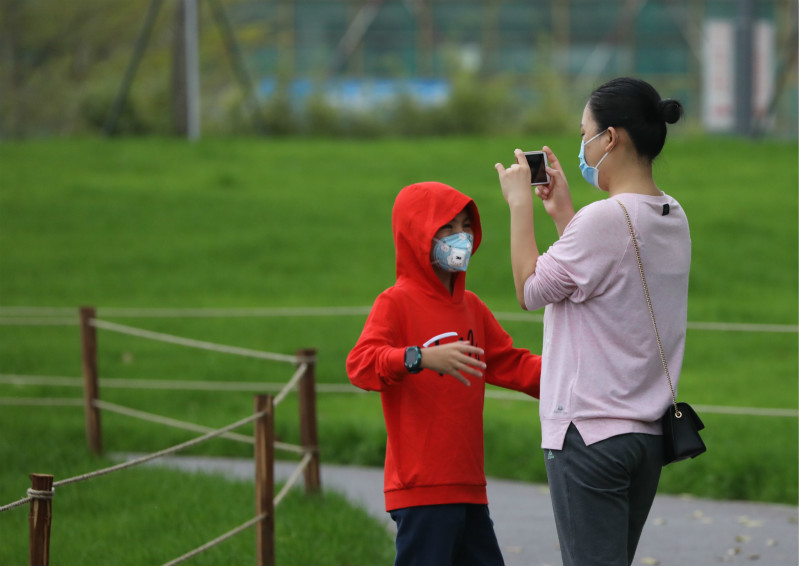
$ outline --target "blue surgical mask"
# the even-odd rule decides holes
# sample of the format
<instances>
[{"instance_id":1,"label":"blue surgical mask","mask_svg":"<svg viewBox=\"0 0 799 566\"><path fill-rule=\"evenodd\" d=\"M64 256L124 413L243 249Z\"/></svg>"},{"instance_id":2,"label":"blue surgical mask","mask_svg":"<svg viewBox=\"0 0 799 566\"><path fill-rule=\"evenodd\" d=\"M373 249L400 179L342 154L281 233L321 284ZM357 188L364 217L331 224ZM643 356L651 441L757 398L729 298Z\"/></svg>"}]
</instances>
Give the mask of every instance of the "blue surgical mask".
<instances>
[{"instance_id":1,"label":"blue surgical mask","mask_svg":"<svg viewBox=\"0 0 799 566\"><path fill-rule=\"evenodd\" d=\"M608 130L603 130L587 141L582 141L580 151L578 155L580 163L579 167L584 179L594 187L599 188L598 175L598 168L602 161L606 158L610 151L606 152L595 166L590 166L586 163L584 155L585 146Z\"/></svg>"},{"instance_id":2,"label":"blue surgical mask","mask_svg":"<svg viewBox=\"0 0 799 566\"><path fill-rule=\"evenodd\" d=\"M466 271L471 256L473 244L473 235L464 232L460 232L445 237L441 239L434 238L436 243L433 249L433 259L432 263L447 271L453 272Z\"/></svg>"}]
</instances>

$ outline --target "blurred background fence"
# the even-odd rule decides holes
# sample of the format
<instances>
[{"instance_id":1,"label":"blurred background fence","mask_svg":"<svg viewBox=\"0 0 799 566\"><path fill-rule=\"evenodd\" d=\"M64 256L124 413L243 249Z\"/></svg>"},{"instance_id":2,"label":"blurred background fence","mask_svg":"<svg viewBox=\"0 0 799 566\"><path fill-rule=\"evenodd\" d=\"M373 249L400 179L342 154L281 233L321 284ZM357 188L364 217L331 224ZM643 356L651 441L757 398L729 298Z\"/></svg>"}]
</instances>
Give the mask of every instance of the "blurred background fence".
<instances>
[{"instance_id":1,"label":"blurred background fence","mask_svg":"<svg viewBox=\"0 0 799 566\"><path fill-rule=\"evenodd\" d=\"M0 139L107 131L112 118L112 133L232 133L377 135L381 134L472 133L573 129L589 91L608 78L630 74L650 81L665 95L683 101L691 130L797 138L797 4L796 0L401 0L82 0L78 2L2 0L0 76Z\"/></svg>"}]
</instances>

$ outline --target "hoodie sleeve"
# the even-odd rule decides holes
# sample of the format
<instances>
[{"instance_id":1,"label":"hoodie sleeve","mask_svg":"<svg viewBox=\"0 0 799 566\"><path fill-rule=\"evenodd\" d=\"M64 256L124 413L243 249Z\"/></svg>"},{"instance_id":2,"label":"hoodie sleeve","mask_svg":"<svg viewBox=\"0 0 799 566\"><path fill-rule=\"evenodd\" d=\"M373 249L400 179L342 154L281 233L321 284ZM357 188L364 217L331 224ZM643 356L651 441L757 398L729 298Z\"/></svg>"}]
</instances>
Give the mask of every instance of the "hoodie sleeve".
<instances>
[{"instance_id":1,"label":"hoodie sleeve","mask_svg":"<svg viewBox=\"0 0 799 566\"><path fill-rule=\"evenodd\" d=\"M375 301L358 341L347 357L346 368L348 376L352 384L364 390L381 391L405 377L408 373L404 365L404 357L407 344L403 343L399 330L401 327L400 312L393 301L384 292Z\"/></svg>"},{"instance_id":2,"label":"hoodie sleeve","mask_svg":"<svg viewBox=\"0 0 799 566\"><path fill-rule=\"evenodd\" d=\"M513 347L513 342L510 336L499 323L487 307L483 303L486 338L485 357L486 369L485 378L487 383L505 388L522 392L539 399L540 392L541 356L533 354L527 349Z\"/></svg>"}]
</instances>

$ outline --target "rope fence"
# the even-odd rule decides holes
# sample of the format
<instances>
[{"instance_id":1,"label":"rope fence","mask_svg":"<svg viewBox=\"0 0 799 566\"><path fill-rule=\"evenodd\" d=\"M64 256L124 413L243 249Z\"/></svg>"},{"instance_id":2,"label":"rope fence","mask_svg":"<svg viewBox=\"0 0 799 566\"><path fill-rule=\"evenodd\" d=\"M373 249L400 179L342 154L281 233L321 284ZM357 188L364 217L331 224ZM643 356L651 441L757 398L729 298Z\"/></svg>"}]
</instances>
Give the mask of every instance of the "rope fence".
<instances>
[{"instance_id":1,"label":"rope fence","mask_svg":"<svg viewBox=\"0 0 799 566\"><path fill-rule=\"evenodd\" d=\"M251 519L222 535L179 557L171 561L164 564L164 566L173 566L182 563L223 542L259 523L267 518L267 514L262 514Z\"/></svg>"},{"instance_id":2,"label":"rope fence","mask_svg":"<svg viewBox=\"0 0 799 566\"><path fill-rule=\"evenodd\" d=\"M351 307L243 308L102 308L102 316L124 318L245 318L366 316L370 312L371 306L355 306ZM48 307L0 307L0 325L34 325L73 326L79 324L79 319L74 316L74 310L70 308ZM687 326L688 330L736 332L799 333L799 324L744 323L688 321ZM537 313L511 312L496 312L495 317L501 321L514 321L543 323L543 316Z\"/></svg>"},{"instance_id":3,"label":"rope fence","mask_svg":"<svg viewBox=\"0 0 799 566\"><path fill-rule=\"evenodd\" d=\"M313 458L313 454L310 452L306 452L299 464L296 467L294 471L278 494L274 499L274 505L277 506L287 494L290 489L296 482L299 478L300 474L304 473L305 470Z\"/></svg>"},{"instance_id":4,"label":"rope fence","mask_svg":"<svg viewBox=\"0 0 799 566\"><path fill-rule=\"evenodd\" d=\"M98 408L119 414L175 428L196 432L207 433L213 430L211 428L196 424L178 420L126 407L109 402L98 400L93 404ZM227 439L252 444L254 439L252 437L230 432L225 432L221 436Z\"/></svg>"},{"instance_id":5,"label":"rope fence","mask_svg":"<svg viewBox=\"0 0 799 566\"><path fill-rule=\"evenodd\" d=\"M0 324L57 325L78 323L81 333L83 378L7 375L0 374L0 383L19 385L54 385L83 388L84 399L0 398L0 405L59 406L84 406L87 440L90 451L102 454L100 415L103 411L202 434L197 438L105 468L58 481L48 474L31 474L31 487L22 499L0 506L1 513L30 503L31 538L30 564L49 564L49 534L55 488L85 481L126 469L191 448L217 437L253 445L256 468L256 514L253 518L193 550L169 562L165 566L179 564L223 542L249 528L257 526L256 550L257 564L274 564L274 510L304 474L306 494L321 490L315 396L318 391L336 393L363 393L349 384L315 384L316 350L300 350L293 356L214 343L158 332L98 319L94 307L81 307L78 318L73 318L63 309L43 310L0 307ZM100 379L97 364L97 329L196 349L296 365L295 371L287 383L194 382L186 380L122 379ZM256 393L254 414L218 429L179 420L104 401L99 398L100 383L105 387L176 390L249 391ZM115 313L119 316L339 316L368 314L369 307L325 309L103 309L104 314ZM276 441L274 431L274 409L296 388L298 395L300 430L300 445ZM278 494L274 494L274 450L288 451L301 455L300 462ZM699 406L704 413L797 418L799 412L791 409ZM755 332L798 332L795 325L728 325L709 323L689 323L689 329ZM514 400L532 400L528 396L488 389L486 398ZM536 321L538 315L526 313L498 313L497 319ZM253 437L232 431L250 423L256 424ZM278 390L275 396L263 394L267 390Z\"/></svg>"},{"instance_id":6,"label":"rope fence","mask_svg":"<svg viewBox=\"0 0 799 566\"><path fill-rule=\"evenodd\" d=\"M202 436L180 444L155 452L144 455L122 463L62 480L53 483L53 488L84 481L133 467L155 459L175 453L192 447L233 430L264 416L264 412L256 414L219 429L214 430ZM38 491L29 489L27 497L0 507L0 512L18 507L35 499L52 499L52 491L49 497L45 497Z\"/></svg>"},{"instance_id":7,"label":"rope fence","mask_svg":"<svg viewBox=\"0 0 799 566\"><path fill-rule=\"evenodd\" d=\"M93 452L101 454L100 410L112 412L162 425L205 433L197 438L108 467L54 482L51 474L30 474L32 485L25 498L0 506L1 513L30 503L30 565L37 566L49 564L49 537L55 488L92 479L136 466L198 445L217 437L253 444L256 470L256 517L166 564L173 565L183 562L253 526L257 526L256 547L257 564L274 565L274 507L280 503L303 473L306 493L318 492L321 488L318 437L316 428L315 381L316 350L300 349L295 357L211 343L140 329L96 319L94 307L83 307L80 312L84 399L14 399L15 403L43 406L84 406L88 446ZM215 429L162 416L100 400L96 333L97 328L188 347L293 364L297 366L294 374L275 396L261 394L255 395L255 413L221 428ZM274 409L294 388L299 394L300 446L275 441ZM274 495L274 450L286 450L303 455L300 463L278 494ZM255 433L253 437L231 432L236 428L255 422ZM0 404L11 404L9 399L0 399Z\"/></svg>"},{"instance_id":8,"label":"rope fence","mask_svg":"<svg viewBox=\"0 0 799 566\"><path fill-rule=\"evenodd\" d=\"M257 396L266 397L269 409L257 412L253 415L189 441L115 465L55 482L52 482L52 476L32 473L32 478L36 476L48 478L51 482L48 490L28 488L26 497L0 507L0 513L30 503L38 508L44 504L48 506L47 516L51 517L50 502L54 499L55 488L96 478L105 475L140 465L152 460L182 451L216 437L228 434L234 429L265 417L273 417L274 404L270 396ZM229 539L252 526L262 522L268 517L268 513L260 513L255 517L185 554L166 563L165 566L179 564ZM312 461L318 449L299 447L304 452L304 456L280 491L272 500L272 511L277 507ZM32 544L31 556L49 556L49 528L48 536L37 545ZM273 469L274 463L274 449L279 448L273 441L271 447L265 445L269 467ZM266 436L274 439L274 418L269 418L266 426L272 431ZM274 549L274 533L272 529L270 542L264 543L264 547ZM274 555L263 560L259 560L258 564L274 564ZM47 564L47 561L32 561L31 564ZM259 455L256 450L256 460L265 458ZM34 515L41 515L41 509L37 509ZM262 399L257 399L256 403L262 403Z\"/></svg>"},{"instance_id":9,"label":"rope fence","mask_svg":"<svg viewBox=\"0 0 799 566\"><path fill-rule=\"evenodd\" d=\"M121 389L213 391L257 392L281 390L286 386L282 383L228 382L145 379L135 379L101 378L100 383L103 389ZM758 417L791 418L799 418L799 410L779 408L722 406L714 405L697 405L696 408L707 414L728 414ZM0 384L20 386L46 386L83 388L82 378L59 376L43 376L8 374L0 374ZM20 406L31 405L74 406L83 404L82 399L54 398L49 399L17 397L0 398L0 405ZM484 396L488 399L518 401L529 403L538 403L537 399L518 392L487 389ZM316 384L316 393L347 394L365 394L369 392L347 384ZM188 424L186 429L202 432L201 428L190 428L200 426ZM115 411L113 404L108 404L108 410ZM170 421L164 417L152 416ZM126 409L132 413L136 410Z\"/></svg>"},{"instance_id":10,"label":"rope fence","mask_svg":"<svg viewBox=\"0 0 799 566\"><path fill-rule=\"evenodd\" d=\"M208 391L247 392L257 393L268 392L278 392L285 387L285 383L255 382L235 382L172 380L156 378L150 379L116 378L100 378L100 385L105 389L127 389ZM82 388L83 384L82 378L77 377L10 374L0 374L0 384L19 386L31 386L35 385L48 386ZM338 393L365 393L365 391L348 384L317 384L317 392Z\"/></svg>"},{"instance_id":11,"label":"rope fence","mask_svg":"<svg viewBox=\"0 0 799 566\"><path fill-rule=\"evenodd\" d=\"M175 336L96 319L92 319L88 322L93 327L119 333L182 346L254 358L290 363L297 363L301 361L297 356L292 356L218 344Z\"/></svg>"},{"instance_id":12,"label":"rope fence","mask_svg":"<svg viewBox=\"0 0 799 566\"><path fill-rule=\"evenodd\" d=\"M308 367L308 363L301 363L297 370L290 380L282 390L275 397L274 401L274 405L277 406L295 386L299 380L304 374Z\"/></svg>"},{"instance_id":13,"label":"rope fence","mask_svg":"<svg viewBox=\"0 0 799 566\"><path fill-rule=\"evenodd\" d=\"M211 439L224 434L234 429L254 421L265 416L265 413L257 413L254 415L240 420L225 427L218 429L199 437L162 450L147 454L109 467L55 482L52 484L56 487L84 481L133 467L155 459L188 449L203 443Z\"/></svg>"}]
</instances>

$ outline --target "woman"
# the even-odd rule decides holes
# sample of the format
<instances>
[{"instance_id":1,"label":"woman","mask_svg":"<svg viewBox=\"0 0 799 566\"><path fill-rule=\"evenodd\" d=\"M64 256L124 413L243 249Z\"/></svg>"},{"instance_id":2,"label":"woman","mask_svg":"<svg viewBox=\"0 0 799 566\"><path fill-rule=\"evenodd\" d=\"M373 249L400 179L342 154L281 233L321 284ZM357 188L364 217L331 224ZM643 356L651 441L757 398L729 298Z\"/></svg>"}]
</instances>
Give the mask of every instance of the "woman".
<instances>
[{"instance_id":1,"label":"woman","mask_svg":"<svg viewBox=\"0 0 799 566\"><path fill-rule=\"evenodd\" d=\"M520 149L515 151L517 162L506 169L496 163L503 194L510 208L512 268L518 301L526 311L545 307L540 413L544 454L564 566L630 565L657 489L663 459L661 419L671 400L627 222L621 203L627 208L637 239L660 336L675 387L679 377L684 351L690 259L690 238L687 220L680 203L660 190L652 177L652 163L664 146L667 123L674 123L683 115L680 102L662 98L648 82L620 77L601 86L592 93L583 112L581 128L580 169L586 180L609 196L574 212L566 178L553 152L546 146L551 182L535 189L557 228L559 239L541 256L535 242L530 170Z\"/></svg>"}]
</instances>

